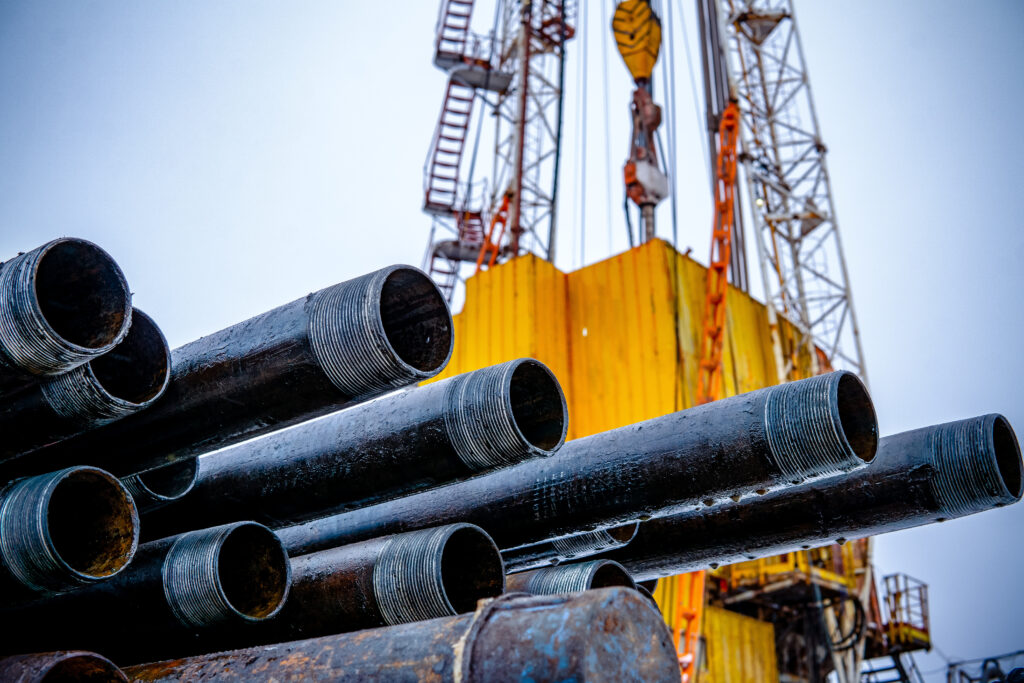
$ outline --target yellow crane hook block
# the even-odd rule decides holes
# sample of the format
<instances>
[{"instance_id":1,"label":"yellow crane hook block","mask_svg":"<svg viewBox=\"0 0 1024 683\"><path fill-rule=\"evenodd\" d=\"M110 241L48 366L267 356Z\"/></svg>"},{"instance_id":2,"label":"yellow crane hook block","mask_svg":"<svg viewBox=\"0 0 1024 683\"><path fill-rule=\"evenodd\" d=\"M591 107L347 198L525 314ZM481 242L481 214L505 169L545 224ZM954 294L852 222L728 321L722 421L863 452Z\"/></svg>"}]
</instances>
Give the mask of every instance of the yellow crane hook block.
<instances>
[{"instance_id":1,"label":"yellow crane hook block","mask_svg":"<svg viewBox=\"0 0 1024 683\"><path fill-rule=\"evenodd\" d=\"M651 7L649 0L624 0L617 5L612 18L612 29L618 49L634 81L649 80L659 55L661 40L661 31L660 20Z\"/></svg>"}]
</instances>

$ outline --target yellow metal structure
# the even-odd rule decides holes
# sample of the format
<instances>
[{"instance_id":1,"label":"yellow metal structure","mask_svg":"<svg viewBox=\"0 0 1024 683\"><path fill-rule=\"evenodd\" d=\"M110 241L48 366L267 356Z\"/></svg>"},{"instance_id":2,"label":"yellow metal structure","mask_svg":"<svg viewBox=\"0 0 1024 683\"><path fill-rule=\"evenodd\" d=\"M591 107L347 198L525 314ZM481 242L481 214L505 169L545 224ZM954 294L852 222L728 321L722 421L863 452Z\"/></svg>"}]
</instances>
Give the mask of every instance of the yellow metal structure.
<instances>
[{"instance_id":1,"label":"yellow metal structure","mask_svg":"<svg viewBox=\"0 0 1024 683\"><path fill-rule=\"evenodd\" d=\"M716 578L725 580L731 591L754 588L767 592L813 581L821 586L839 591L853 592L857 585L857 570L864 566L865 560L861 548L863 541L788 553L772 557L740 563L718 569L714 574Z\"/></svg>"},{"instance_id":2,"label":"yellow metal structure","mask_svg":"<svg viewBox=\"0 0 1024 683\"><path fill-rule=\"evenodd\" d=\"M617 47L634 81L649 80L659 55L661 40L661 24L651 7L649 0L625 0L617 5L612 18L612 28Z\"/></svg>"},{"instance_id":3,"label":"yellow metal structure","mask_svg":"<svg viewBox=\"0 0 1024 683\"><path fill-rule=\"evenodd\" d=\"M699 668L699 680L709 683L775 683L780 680L777 666L774 627L769 623L716 607L708 607L705 612L704 637L707 644L705 657Z\"/></svg>"}]
</instances>

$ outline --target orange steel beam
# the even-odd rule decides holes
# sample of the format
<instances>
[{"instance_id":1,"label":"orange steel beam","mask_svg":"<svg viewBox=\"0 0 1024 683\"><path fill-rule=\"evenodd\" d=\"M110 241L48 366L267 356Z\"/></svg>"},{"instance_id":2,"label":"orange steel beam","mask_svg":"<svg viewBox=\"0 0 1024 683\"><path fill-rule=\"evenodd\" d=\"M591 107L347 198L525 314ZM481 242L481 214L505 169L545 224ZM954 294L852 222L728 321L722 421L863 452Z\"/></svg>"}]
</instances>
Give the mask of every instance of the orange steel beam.
<instances>
[{"instance_id":1,"label":"orange steel beam","mask_svg":"<svg viewBox=\"0 0 1024 683\"><path fill-rule=\"evenodd\" d=\"M508 221L511 193L506 192L503 198L501 206L493 215L490 222L488 233L481 246L476 265L476 274L483 269L485 263L488 268L495 265ZM497 239L494 238L497 230Z\"/></svg>"}]
</instances>

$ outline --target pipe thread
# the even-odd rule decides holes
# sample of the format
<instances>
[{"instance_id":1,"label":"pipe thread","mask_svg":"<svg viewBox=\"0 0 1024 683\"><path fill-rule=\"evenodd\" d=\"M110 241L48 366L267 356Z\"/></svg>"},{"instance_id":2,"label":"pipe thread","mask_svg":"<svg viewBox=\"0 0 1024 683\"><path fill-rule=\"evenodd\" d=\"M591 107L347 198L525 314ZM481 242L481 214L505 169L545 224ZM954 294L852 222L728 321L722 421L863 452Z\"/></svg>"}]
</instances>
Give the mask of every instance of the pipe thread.
<instances>
[{"instance_id":1,"label":"pipe thread","mask_svg":"<svg viewBox=\"0 0 1024 683\"><path fill-rule=\"evenodd\" d=\"M52 378L40 384L40 389L46 401L56 414L81 428L97 427L117 420L139 411L148 406L153 400L137 403L120 398L109 393L98 381L90 365L86 363L68 372Z\"/></svg>"},{"instance_id":2,"label":"pipe thread","mask_svg":"<svg viewBox=\"0 0 1024 683\"><path fill-rule=\"evenodd\" d=\"M527 584L527 592L539 595L549 595L578 592L591 589L596 573L603 567L609 565L620 568L627 577L628 573L619 563L609 560L593 560L584 562L562 565L534 570Z\"/></svg>"},{"instance_id":3,"label":"pipe thread","mask_svg":"<svg viewBox=\"0 0 1024 683\"><path fill-rule=\"evenodd\" d=\"M794 484L813 479L831 476L856 469L865 463L856 455L844 435L838 404L838 389L840 380L849 373L839 371L784 384L769 389L765 405L765 428L773 461L788 481Z\"/></svg>"},{"instance_id":4,"label":"pipe thread","mask_svg":"<svg viewBox=\"0 0 1024 683\"><path fill-rule=\"evenodd\" d=\"M182 498L194 488L197 479L194 475L191 482L182 490L172 495L158 493L145 483L144 476L148 473L144 472L127 476L120 479L121 483L133 498L140 513L150 512Z\"/></svg>"},{"instance_id":5,"label":"pipe thread","mask_svg":"<svg viewBox=\"0 0 1024 683\"><path fill-rule=\"evenodd\" d=\"M1008 490L999 470L993 439L993 423L1000 417L994 414L939 425L931 430L930 453L936 474L929 481L933 492L940 505L940 511L945 517L954 518L1015 502L1016 495Z\"/></svg>"},{"instance_id":6,"label":"pipe thread","mask_svg":"<svg viewBox=\"0 0 1024 683\"><path fill-rule=\"evenodd\" d=\"M604 550L608 550L626 546L632 538L621 540L614 538L606 528L599 530L552 540L551 543L561 556L566 559L578 556L588 556ZM634 537L639 524L635 522L633 535Z\"/></svg>"}]
</instances>

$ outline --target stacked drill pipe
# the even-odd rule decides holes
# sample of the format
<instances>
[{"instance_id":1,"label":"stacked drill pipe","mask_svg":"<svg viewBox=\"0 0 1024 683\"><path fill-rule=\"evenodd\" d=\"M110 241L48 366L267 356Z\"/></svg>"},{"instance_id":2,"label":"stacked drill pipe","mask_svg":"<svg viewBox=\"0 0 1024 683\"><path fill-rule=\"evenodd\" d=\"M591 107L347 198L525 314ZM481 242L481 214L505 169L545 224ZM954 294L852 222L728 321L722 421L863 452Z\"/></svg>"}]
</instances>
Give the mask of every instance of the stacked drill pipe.
<instances>
[{"instance_id":1,"label":"stacked drill pipe","mask_svg":"<svg viewBox=\"0 0 1024 683\"><path fill-rule=\"evenodd\" d=\"M0 443L0 462L13 460L19 457L32 458L32 452L44 446L112 422L147 408L164 393L170 374L170 352L163 334L151 318L138 309L132 309L131 326L125 336L107 353L58 376L45 379L6 396L0 404L0 432L5 436ZM39 458L31 467L44 470L53 468L46 457Z\"/></svg>"},{"instance_id":2,"label":"stacked drill pipe","mask_svg":"<svg viewBox=\"0 0 1024 683\"><path fill-rule=\"evenodd\" d=\"M550 458L536 459L467 480L379 504L277 530L292 555L405 531L458 522L469 522L485 528L503 550L681 511L702 502L710 506L725 498L852 470L872 459L877 443L877 426L871 401L863 384L851 373L838 372L745 394L571 442Z\"/></svg>"},{"instance_id":3,"label":"stacked drill pipe","mask_svg":"<svg viewBox=\"0 0 1024 683\"><path fill-rule=\"evenodd\" d=\"M18 625L0 640L0 650L3 654L54 649L85 649L99 652L119 662L133 662L216 649L218 644L275 615L285 602L290 585L290 563L278 539L268 528L252 522L241 522L188 533L139 546L134 562L115 577L68 593L0 610L0 616L5 623Z\"/></svg>"},{"instance_id":4,"label":"stacked drill pipe","mask_svg":"<svg viewBox=\"0 0 1024 683\"><path fill-rule=\"evenodd\" d=\"M867 467L844 477L828 479L711 509L660 518L642 523L636 537L626 546L602 556L622 563L637 580L651 579L819 546L961 517L1016 502L1022 497L1022 456L1014 431L1002 415L993 414L917 429L882 439L875 459Z\"/></svg>"},{"instance_id":5,"label":"stacked drill pipe","mask_svg":"<svg viewBox=\"0 0 1024 683\"><path fill-rule=\"evenodd\" d=\"M635 537L639 526L639 521L624 525L518 547L502 551L502 557L509 572L520 572L595 555L608 550L624 547Z\"/></svg>"},{"instance_id":6,"label":"stacked drill pipe","mask_svg":"<svg viewBox=\"0 0 1024 683\"><path fill-rule=\"evenodd\" d=\"M632 681L679 683L679 670L671 635L662 619L637 592L624 588L611 588L560 596L507 596L481 603L475 613L366 631L131 667L125 671L132 681L216 680L221 681L343 680L428 680L443 683L502 683L522 680L611 682Z\"/></svg>"},{"instance_id":7,"label":"stacked drill pipe","mask_svg":"<svg viewBox=\"0 0 1024 683\"><path fill-rule=\"evenodd\" d=\"M81 239L64 238L55 240L0 264L0 396L4 396L46 378L63 374L108 352L127 334L131 320L130 292L123 274L111 257L96 245Z\"/></svg>"},{"instance_id":8,"label":"stacked drill pipe","mask_svg":"<svg viewBox=\"0 0 1024 683\"><path fill-rule=\"evenodd\" d=\"M40 451L28 466L42 462L98 465L121 476L152 469L325 414L433 376L444 367L452 351L452 319L445 300L431 280L419 270L403 266L392 266L317 292L172 351L172 377L164 395L146 410Z\"/></svg>"},{"instance_id":9,"label":"stacked drill pipe","mask_svg":"<svg viewBox=\"0 0 1024 683\"><path fill-rule=\"evenodd\" d=\"M127 678L121 670L109 660L97 654L83 651L57 651L13 656L0 659L0 680L8 682L24 683L111 683L118 681L127 682Z\"/></svg>"},{"instance_id":10,"label":"stacked drill pipe","mask_svg":"<svg viewBox=\"0 0 1024 683\"><path fill-rule=\"evenodd\" d=\"M552 454L563 444L568 421L565 400L557 380L544 365L532 359L518 359L382 398L202 458L196 484L188 495L145 518L144 533L152 538L237 519L253 519L275 527L362 506L493 469Z\"/></svg>"},{"instance_id":11,"label":"stacked drill pipe","mask_svg":"<svg viewBox=\"0 0 1024 683\"><path fill-rule=\"evenodd\" d=\"M581 562L543 568L511 574L506 579L507 591L512 592L523 592L538 595L546 595L577 592L587 590L617 586L637 589L636 583L625 568L618 563L610 560L591 560Z\"/></svg>"}]
</instances>

